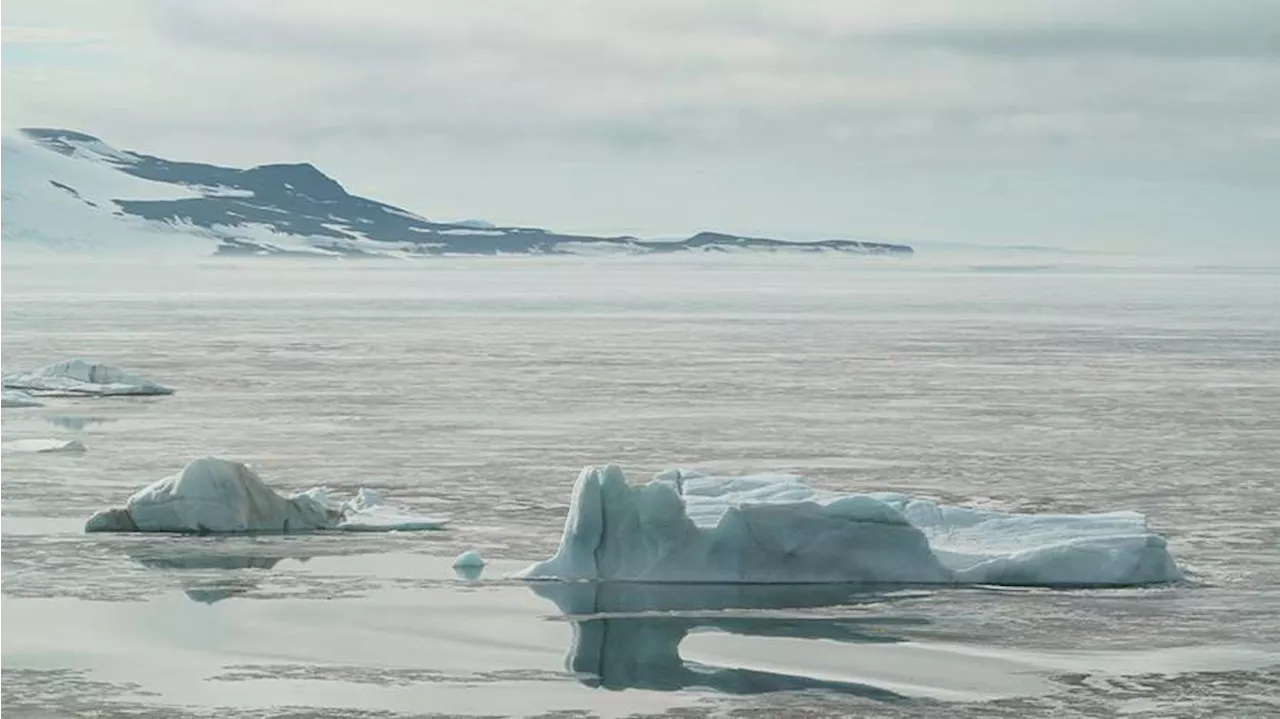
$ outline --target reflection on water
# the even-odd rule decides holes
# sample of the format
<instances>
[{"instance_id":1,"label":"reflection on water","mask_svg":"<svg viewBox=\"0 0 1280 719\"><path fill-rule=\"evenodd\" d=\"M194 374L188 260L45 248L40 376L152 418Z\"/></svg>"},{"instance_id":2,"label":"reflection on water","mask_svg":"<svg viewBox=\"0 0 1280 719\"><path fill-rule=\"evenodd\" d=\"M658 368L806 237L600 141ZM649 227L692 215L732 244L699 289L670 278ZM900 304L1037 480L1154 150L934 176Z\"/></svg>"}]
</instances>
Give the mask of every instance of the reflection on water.
<instances>
[{"instance_id":1,"label":"reflection on water","mask_svg":"<svg viewBox=\"0 0 1280 719\"><path fill-rule=\"evenodd\" d=\"M47 422L59 428L77 432L81 431L86 427L90 425L116 421L115 418L87 416L72 416L52 416L46 417Z\"/></svg>"},{"instance_id":2,"label":"reflection on water","mask_svg":"<svg viewBox=\"0 0 1280 719\"><path fill-rule=\"evenodd\" d=\"M160 570L199 571L270 570L285 559L294 559L300 562L307 562L311 556L287 557L245 553L209 552L196 552L176 554L159 553L153 548L131 548L124 550L134 561L147 568ZM261 579L244 575L195 574L181 577L180 582L186 596L193 601L204 604L212 604L257 589L261 583Z\"/></svg>"},{"instance_id":3,"label":"reflection on water","mask_svg":"<svg viewBox=\"0 0 1280 719\"><path fill-rule=\"evenodd\" d=\"M928 625L928 620L890 617L800 617L765 614L760 611L881 603L915 595L901 591L879 592L843 585L669 585L629 583L549 583L531 583L533 592L552 601L573 622L574 633L565 666L589 686L618 690L632 688L669 691L698 687L734 694L823 689L879 700L904 698L895 692L864 684L729 667L711 666L681 658L678 646L691 631L719 631L737 635L825 640L852 643L897 643L905 639L891 633L895 627Z\"/></svg>"}]
</instances>

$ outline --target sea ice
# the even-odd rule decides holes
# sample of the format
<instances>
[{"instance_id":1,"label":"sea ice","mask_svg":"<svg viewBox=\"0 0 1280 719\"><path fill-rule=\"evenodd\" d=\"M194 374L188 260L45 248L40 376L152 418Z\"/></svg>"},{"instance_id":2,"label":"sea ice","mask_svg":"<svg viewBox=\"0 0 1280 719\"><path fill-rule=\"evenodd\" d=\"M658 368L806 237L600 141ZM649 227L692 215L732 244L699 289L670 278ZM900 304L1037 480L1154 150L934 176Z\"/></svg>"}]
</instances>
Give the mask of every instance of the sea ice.
<instances>
[{"instance_id":1,"label":"sea ice","mask_svg":"<svg viewBox=\"0 0 1280 719\"><path fill-rule=\"evenodd\" d=\"M325 489L316 488L284 497L268 487L253 469L241 463L218 458L206 457L192 461L180 473L159 480L132 495L124 507L100 511L88 520L85 531L185 532L190 533L289 532L325 530L364 531L424 530L441 528L445 521L411 515L384 507L376 493L364 489L350 502L332 500Z\"/></svg>"},{"instance_id":2,"label":"sea ice","mask_svg":"<svg viewBox=\"0 0 1280 719\"><path fill-rule=\"evenodd\" d=\"M174 390L143 378L129 374L113 366L76 359L44 366L27 373L4 374L2 381L4 388L17 389L41 395L88 395L101 396L124 395L163 395L172 394Z\"/></svg>"},{"instance_id":3,"label":"sea ice","mask_svg":"<svg viewBox=\"0 0 1280 719\"><path fill-rule=\"evenodd\" d=\"M0 394L0 407L7 408L38 407L44 404L25 392L17 390L4 389Z\"/></svg>"},{"instance_id":4,"label":"sea ice","mask_svg":"<svg viewBox=\"0 0 1280 719\"><path fill-rule=\"evenodd\" d=\"M13 452L22 453L82 453L88 450L80 440L46 439L25 439L15 441L8 444L8 449Z\"/></svg>"},{"instance_id":5,"label":"sea ice","mask_svg":"<svg viewBox=\"0 0 1280 719\"><path fill-rule=\"evenodd\" d=\"M786 475L719 477L686 470L665 470L646 485L630 486L617 466L586 467L577 479L559 549L550 559L532 565L516 575L528 579L572 579L674 582L811 583L820 582L911 583L977 583L1034 586L1120 586L1174 581L1182 577L1162 538L1148 531L1144 516L1131 512L1090 515L1019 515L948 506L891 493L838 495L814 491L801 477Z\"/></svg>"}]
</instances>

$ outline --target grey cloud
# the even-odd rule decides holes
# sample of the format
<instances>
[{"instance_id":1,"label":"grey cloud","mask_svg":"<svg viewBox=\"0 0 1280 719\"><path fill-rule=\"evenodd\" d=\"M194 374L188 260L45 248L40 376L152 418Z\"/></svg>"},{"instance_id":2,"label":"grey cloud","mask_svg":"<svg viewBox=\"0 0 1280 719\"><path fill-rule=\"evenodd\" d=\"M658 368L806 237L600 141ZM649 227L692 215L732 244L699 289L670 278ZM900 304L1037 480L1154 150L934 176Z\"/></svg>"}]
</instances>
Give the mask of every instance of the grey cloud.
<instances>
[{"instance_id":1,"label":"grey cloud","mask_svg":"<svg viewBox=\"0 0 1280 719\"><path fill-rule=\"evenodd\" d=\"M974 2L845 0L786 3L749 0L622 2L327 2L143 1L125 24L106 11L92 24L115 42L116 56L55 78L4 69L9 106L40 110L39 124L64 122L146 149L213 148L191 158L231 162L321 159L370 173L387 183L401 161L400 187L415 187L417 166L450 160L454 174L467 162L499 173L505 162L578 163L615 180L633 167L658 173L733 166L726 187L744 173L784 173L798 189L858 177L873 185L888 174L1048 171L1083 176L1127 176L1274 187L1280 179L1280 64L1275 57L1279 4L1180 0Z\"/></svg>"},{"instance_id":2,"label":"grey cloud","mask_svg":"<svg viewBox=\"0 0 1280 719\"><path fill-rule=\"evenodd\" d=\"M1256 18L1256 24L1242 24L1236 27L1219 29L1230 31L1213 34L1192 25L1168 27L1111 27L1088 24L1080 24L1027 28L980 27L963 28L923 28L880 36L887 41L920 46L944 48L974 54L1013 56L1073 56L1097 54L1166 57L1173 58L1221 57L1280 57L1280 17L1265 17Z\"/></svg>"}]
</instances>

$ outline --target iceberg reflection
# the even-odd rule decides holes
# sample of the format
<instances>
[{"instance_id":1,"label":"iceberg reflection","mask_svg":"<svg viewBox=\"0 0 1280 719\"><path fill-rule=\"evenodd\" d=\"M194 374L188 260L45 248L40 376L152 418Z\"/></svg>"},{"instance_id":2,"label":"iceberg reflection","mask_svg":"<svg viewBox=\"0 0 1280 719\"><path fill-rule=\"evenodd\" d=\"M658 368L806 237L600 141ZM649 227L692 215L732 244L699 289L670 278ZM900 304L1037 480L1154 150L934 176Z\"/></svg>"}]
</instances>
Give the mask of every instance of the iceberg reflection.
<instances>
[{"instance_id":1,"label":"iceberg reflection","mask_svg":"<svg viewBox=\"0 0 1280 719\"><path fill-rule=\"evenodd\" d=\"M731 694L752 694L819 689L856 695L877 700L900 700L903 695L867 684L732 667L714 666L681 658L678 646L691 632L708 630L748 636L818 639L851 643L893 643L906 640L892 633L895 627L928 625L928 620L890 617L803 617L778 615L778 610L880 603L910 596L897 587L891 592L879 593L847 585L686 585L622 583L531 583L530 590L554 603L574 625L573 640L565 664L587 686L618 690L630 688L669 691L700 687Z\"/></svg>"},{"instance_id":2,"label":"iceberg reflection","mask_svg":"<svg viewBox=\"0 0 1280 719\"><path fill-rule=\"evenodd\" d=\"M125 550L131 559L146 568L158 570L175 570L184 574L178 579L185 595L196 603L211 604L255 590L261 585L261 579L248 574L221 574L238 570L272 570L285 558L307 563L311 556L273 556L243 552L208 551L173 553L158 553L153 547L144 550L134 549Z\"/></svg>"}]
</instances>

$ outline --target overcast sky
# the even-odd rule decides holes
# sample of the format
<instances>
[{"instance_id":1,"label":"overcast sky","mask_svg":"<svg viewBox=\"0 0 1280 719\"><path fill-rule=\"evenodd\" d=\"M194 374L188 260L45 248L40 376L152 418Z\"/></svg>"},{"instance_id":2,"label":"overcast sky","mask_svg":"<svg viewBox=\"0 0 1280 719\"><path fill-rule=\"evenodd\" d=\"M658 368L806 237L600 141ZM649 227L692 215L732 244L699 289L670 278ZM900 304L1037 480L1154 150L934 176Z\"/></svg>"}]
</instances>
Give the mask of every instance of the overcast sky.
<instances>
[{"instance_id":1,"label":"overcast sky","mask_svg":"<svg viewBox=\"0 0 1280 719\"><path fill-rule=\"evenodd\" d=\"M823 2L728 0L455 2L272 0L5 0L3 7L3 122L5 130L31 125L67 127L94 134L118 146L170 157L238 165L309 160L354 191L441 219L472 217L570 230L665 235L707 228L788 236L831 236L1152 250L1203 246L1244 251L1280 251L1280 2L1261 0L950 1L838 0Z\"/></svg>"}]
</instances>

